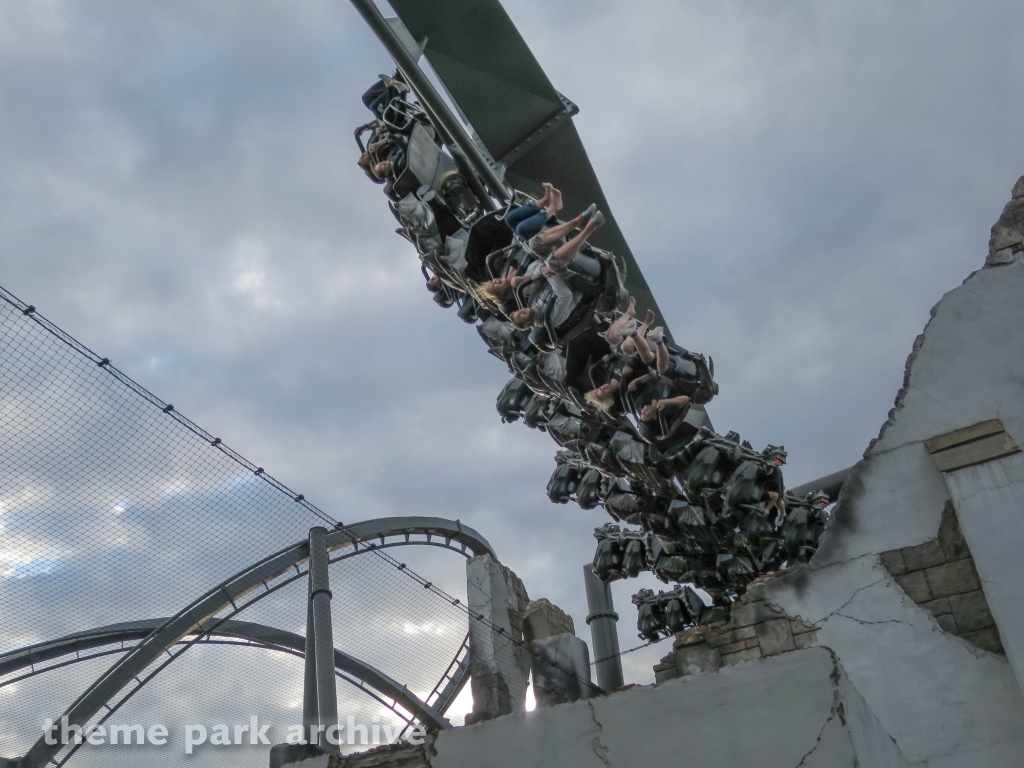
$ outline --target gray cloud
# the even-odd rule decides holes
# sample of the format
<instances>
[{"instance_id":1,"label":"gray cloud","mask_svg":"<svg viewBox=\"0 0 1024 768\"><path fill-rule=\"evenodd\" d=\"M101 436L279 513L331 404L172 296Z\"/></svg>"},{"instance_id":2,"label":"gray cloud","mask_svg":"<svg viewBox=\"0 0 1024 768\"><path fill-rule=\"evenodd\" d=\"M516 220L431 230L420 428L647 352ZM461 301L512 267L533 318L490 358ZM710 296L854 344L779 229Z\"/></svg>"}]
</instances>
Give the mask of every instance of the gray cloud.
<instances>
[{"instance_id":1,"label":"gray cloud","mask_svg":"<svg viewBox=\"0 0 1024 768\"><path fill-rule=\"evenodd\" d=\"M0 7L0 282L202 424L342 520L410 512L459 517L485 534L531 589L570 609L586 636L580 565L590 557L599 513L549 505L543 493L555 445L544 435L498 421L492 401L508 376L465 325L428 301L411 248L397 236L384 200L355 167L351 127L367 119L357 96L389 62L346 2L90 3L23 1ZM989 229L1024 165L1021 142L1024 25L1016 2L803 2L771 7L733 2L580 3L509 0L507 8L556 86L582 107L576 120L615 212L681 343L713 356L722 391L710 407L717 428L737 430L756 444L785 443L794 484L851 464L878 431L901 379L904 359L938 297L982 263ZM616 585L624 648L632 644L630 585ZM460 564L424 559L420 566L456 590Z\"/></svg>"}]
</instances>

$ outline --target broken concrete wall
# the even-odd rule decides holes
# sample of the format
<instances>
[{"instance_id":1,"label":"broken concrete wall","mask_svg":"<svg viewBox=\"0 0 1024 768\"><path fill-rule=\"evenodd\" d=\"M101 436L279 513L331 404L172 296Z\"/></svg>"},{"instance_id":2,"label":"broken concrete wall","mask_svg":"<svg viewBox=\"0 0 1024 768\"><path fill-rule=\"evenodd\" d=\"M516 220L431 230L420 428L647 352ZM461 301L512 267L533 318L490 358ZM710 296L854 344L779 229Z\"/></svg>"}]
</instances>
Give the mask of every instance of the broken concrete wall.
<instances>
[{"instance_id":1,"label":"broken concrete wall","mask_svg":"<svg viewBox=\"0 0 1024 768\"><path fill-rule=\"evenodd\" d=\"M658 684L674 678L716 671L722 667L776 655L809 646L813 640L815 627L799 620L789 618L765 600L766 580L760 579L751 583L745 593L733 607L728 621L722 623L695 627L677 634L673 644L673 650L654 669Z\"/></svg>"},{"instance_id":2,"label":"broken concrete wall","mask_svg":"<svg viewBox=\"0 0 1024 768\"><path fill-rule=\"evenodd\" d=\"M910 765L878 721L834 657L823 649L808 649L731 667L717 673L674 680L656 688L636 688L593 699L520 714L441 733L422 747L392 747L362 756L325 759L323 768L632 768L685 765L715 768L750 766L761 768L906 768Z\"/></svg>"},{"instance_id":3,"label":"broken concrete wall","mask_svg":"<svg viewBox=\"0 0 1024 768\"><path fill-rule=\"evenodd\" d=\"M986 266L1001 266L1024 258L1024 176L1014 186L1011 199L1004 208L1002 214L992 229L989 246L989 252L986 262Z\"/></svg>"},{"instance_id":4,"label":"broken concrete wall","mask_svg":"<svg viewBox=\"0 0 1024 768\"><path fill-rule=\"evenodd\" d=\"M901 768L909 765L830 654L822 649L811 649L738 665L711 674L676 679L656 688L637 688L607 696L518 715L440 734L433 745L432 768L561 768L645 768L686 764L708 768L731 768L747 765L763 768L852 768L857 765L875 768Z\"/></svg>"},{"instance_id":5,"label":"broken concrete wall","mask_svg":"<svg viewBox=\"0 0 1024 768\"><path fill-rule=\"evenodd\" d=\"M589 648L583 640L570 633L563 633L558 635L534 640L532 644L533 651L532 672L536 705L543 708L591 697L595 691L592 681L590 666Z\"/></svg>"},{"instance_id":6,"label":"broken concrete wall","mask_svg":"<svg viewBox=\"0 0 1024 768\"><path fill-rule=\"evenodd\" d=\"M1011 665L995 643L983 644L951 624L935 595L936 579L943 597L960 596L964 622L982 622L989 608L1002 642L1019 670L1024 664L1024 556L1024 465L1021 453L943 475L925 441L997 418L1018 446L1024 439L1024 222L1024 178L994 231L987 265L941 299L908 360L904 386L878 439L873 441L846 484L821 548L809 565L767 583L766 599L782 612L816 627L812 643L832 650L873 713L912 763L934 768L1024 766L1024 698ZM952 506L963 532L967 551L949 554L942 550L943 513ZM924 563L941 552L944 562Z\"/></svg>"},{"instance_id":7,"label":"broken concrete wall","mask_svg":"<svg viewBox=\"0 0 1024 768\"><path fill-rule=\"evenodd\" d=\"M536 706L545 707L574 701L591 696L593 691L588 645L581 639L576 637L572 618L561 609L544 598L530 602L526 609L523 624L524 641L532 651L531 666Z\"/></svg>"},{"instance_id":8,"label":"broken concrete wall","mask_svg":"<svg viewBox=\"0 0 1024 768\"><path fill-rule=\"evenodd\" d=\"M467 722L484 720L524 710L531 658L524 644L523 618L529 599L521 580L509 569L489 555L481 555L467 560L467 604L470 612L469 627L470 671L474 710L467 718Z\"/></svg>"},{"instance_id":9,"label":"broken concrete wall","mask_svg":"<svg viewBox=\"0 0 1024 768\"><path fill-rule=\"evenodd\" d=\"M571 616L545 598L540 599L529 602L524 613L523 627L524 639L528 645L535 640L553 637L564 633L575 634L574 624Z\"/></svg>"}]
</instances>

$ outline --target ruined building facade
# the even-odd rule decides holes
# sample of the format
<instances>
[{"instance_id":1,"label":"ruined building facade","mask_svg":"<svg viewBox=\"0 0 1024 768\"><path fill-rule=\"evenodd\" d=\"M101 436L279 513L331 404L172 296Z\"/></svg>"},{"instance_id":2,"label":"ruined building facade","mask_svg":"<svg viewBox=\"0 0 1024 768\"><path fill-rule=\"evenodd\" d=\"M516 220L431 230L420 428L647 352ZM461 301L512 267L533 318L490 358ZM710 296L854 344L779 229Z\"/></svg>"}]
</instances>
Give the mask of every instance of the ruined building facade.
<instances>
[{"instance_id":1,"label":"ruined building facade","mask_svg":"<svg viewBox=\"0 0 1024 768\"><path fill-rule=\"evenodd\" d=\"M1024 177L994 229L986 264L936 303L924 332L914 341L895 406L847 480L820 548L809 564L759 579L734 607L729 621L679 632L672 651L657 668L659 684L499 718L439 734L422 747L405 746L332 761L351 767L377 765L443 768L591 765L597 768L686 764L726 768L750 764L765 768L883 766L942 768L1010 768L1024 765L1024 457L1024 259Z\"/></svg>"}]
</instances>

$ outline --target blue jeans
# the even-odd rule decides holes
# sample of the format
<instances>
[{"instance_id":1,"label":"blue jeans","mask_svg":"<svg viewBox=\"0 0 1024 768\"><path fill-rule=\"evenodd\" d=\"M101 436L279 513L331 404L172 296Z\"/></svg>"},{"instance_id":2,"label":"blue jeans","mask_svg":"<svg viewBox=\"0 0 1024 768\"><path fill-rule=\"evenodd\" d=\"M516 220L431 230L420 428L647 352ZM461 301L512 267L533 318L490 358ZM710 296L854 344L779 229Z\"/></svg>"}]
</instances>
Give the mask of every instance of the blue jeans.
<instances>
[{"instance_id":1,"label":"blue jeans","mask_svg":"<svg viewBox=\"0 0 1024 768\"><path fill-rule=\"evenodd\" d=\"M509 227L525 240L529 240L541 231L550 217L533 202L513 209L505 216L504 221Z\"/></svg>"}]
</instances>

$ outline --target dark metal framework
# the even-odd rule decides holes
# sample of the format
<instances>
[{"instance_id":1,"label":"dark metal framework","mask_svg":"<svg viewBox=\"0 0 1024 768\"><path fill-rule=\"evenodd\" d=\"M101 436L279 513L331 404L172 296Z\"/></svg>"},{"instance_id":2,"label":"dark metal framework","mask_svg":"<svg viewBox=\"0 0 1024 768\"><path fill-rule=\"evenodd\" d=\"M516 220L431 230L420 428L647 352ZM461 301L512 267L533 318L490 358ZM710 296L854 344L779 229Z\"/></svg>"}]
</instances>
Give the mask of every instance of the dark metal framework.
<instances>
[{"instance_id":1,"label":"dark metal framework","mask_svg":"<svg viewBox=\"0 0 1024 768\"><path fill-rule=\"evenodd\" d=\"M676 588L664 593L645 589L635 596L640 636L650 640L723 617L748 584L761 575L810 560L828 521L827 506L843 483L843 472L817 482L800 496L786 490L783 479L784 447L770 445L760 452L736 433L715 434L704 407L718 392L712 359L673 344L665 328L650 328L661 314L635 260L613 219L571 119L577 107L556 91L497 0L388 0L398 17L385 19L374 0L351 0L398 65L394 78L384 75L362 97L377 120L355 129L362 168L384 191L404 237L417 248L428 289L440 307L459 306L457 317L475 325L490 354L506 363L513 378L497 398L501 418L547 431L561 447L547 491L553 503L578 502L585 510L601 505L614 521L597 529L593 573L603 581L636 576L645 569ZM614 658L607 630L612 610L596 610L595 645ZM572 212L594 203L583 215L558 223L559 200ZM444 100L424 70L429 65L449 97ZM540 195L542 179L556 187ZM371 130L371 141L364 147L360 136ZM644 309L656 311L641 325ZM494 197L507 207L494 212Z\"/></svg>"},{"instance_id":2,"label":"dark metal framework","mask_svg":"<svg viewBox=\"0 0 1024 768\"><path fill-rule=\"evenodd\" d=\"M592 238L593 245L618 255L626 264L626 288L636 300L641 316L648 307L664 317L616 221L572 119L579 107L556 90L498 0L388 0L398 17L385 18L372 0L351 0L406 77L434 125L441 126L448 148L464 155L498 199L508 200L513 187L539 197L542 181L562 189L567 210L582 210L594 202L604 213L608 222ZM424 57L456 106L459 116L441 100L418 63Z\"/></svg>"}]
</instances>

